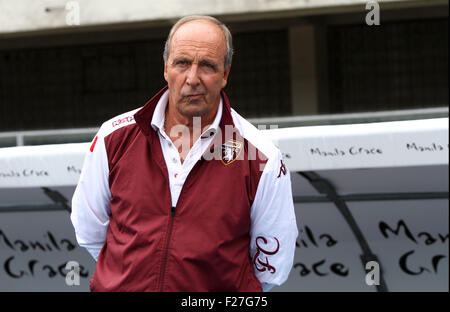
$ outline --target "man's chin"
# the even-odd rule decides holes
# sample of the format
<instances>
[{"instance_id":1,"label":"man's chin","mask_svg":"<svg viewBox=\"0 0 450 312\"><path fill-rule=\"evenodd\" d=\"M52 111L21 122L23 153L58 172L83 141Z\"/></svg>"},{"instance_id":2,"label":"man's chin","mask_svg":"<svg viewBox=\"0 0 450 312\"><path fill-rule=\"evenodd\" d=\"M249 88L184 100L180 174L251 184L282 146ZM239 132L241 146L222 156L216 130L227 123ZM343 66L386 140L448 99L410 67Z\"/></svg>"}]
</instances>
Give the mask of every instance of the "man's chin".
<instances>
[{"instance_id":1,"label":"man's chin","mask_svg":"<svg viewBox=\"0 0 450 312\"><path fill-rule=\"evenodd\" d=\"M192 101L189 103L183 104L182 106L178 108L179 112L183 115L189 117L201 117L207 114L209 111L205 106L205 104L199 101L198 103Z\"/></svg>"}]
</instances>

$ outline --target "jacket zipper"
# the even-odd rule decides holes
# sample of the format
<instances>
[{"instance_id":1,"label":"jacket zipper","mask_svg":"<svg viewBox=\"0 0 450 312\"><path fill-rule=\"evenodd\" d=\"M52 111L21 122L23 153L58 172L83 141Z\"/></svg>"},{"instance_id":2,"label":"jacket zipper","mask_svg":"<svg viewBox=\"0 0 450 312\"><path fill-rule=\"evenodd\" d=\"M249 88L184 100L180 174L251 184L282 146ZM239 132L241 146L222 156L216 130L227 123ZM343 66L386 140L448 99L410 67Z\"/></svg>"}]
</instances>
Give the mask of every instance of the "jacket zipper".
<instances>
[{"instance_id":1,"label":"jacket zipper","mask_svg":"<svg viewBox=\"0 0 450 312\"><path fill-rule=\"evenodd\" d=\"M170 216L168 229L166 239L162 263L160 274L160 284L159 291L162 292L163 290L164 278L168 254L168 249L173 225L173 221L175 214L175 207L171 207L171 211Z\"/></svg>"},{"instance_id":2,"label":"jacket zipper","mask_svg":"<svg viewBox=\"0 0 450 312\"><path fill-rule=\"evenodd\" d=\"M169 224L166 239L165 247L163 257L160 274L159 289L160 293L161 292L163 291L164 279L167 261L168 253L168 249L170 241L172 230L173 224L173 220L175 215L176 209L176 207L171 207L171 210L169 218ZM200 159L193 167L189 173L185 181L185 185L189 178L199 165L202 161ZM184 191L184 184L183 187L181 191L179 196L178 203L180 202L180 199Z\"/></svg>"}]
</instances>

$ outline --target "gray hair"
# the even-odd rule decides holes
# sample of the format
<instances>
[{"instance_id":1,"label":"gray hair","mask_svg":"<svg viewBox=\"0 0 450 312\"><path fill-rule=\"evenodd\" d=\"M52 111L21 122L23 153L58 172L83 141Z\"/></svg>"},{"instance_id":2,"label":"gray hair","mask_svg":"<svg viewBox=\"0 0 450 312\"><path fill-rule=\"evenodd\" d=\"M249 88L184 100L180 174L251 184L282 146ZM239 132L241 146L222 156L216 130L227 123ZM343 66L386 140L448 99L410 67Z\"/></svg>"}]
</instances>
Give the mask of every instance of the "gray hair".
<instances>
[{"instance_id":1,"label":"gray hair","mask_svg":"<svg viewBox=\"0 0 450 312\"><path fill-rule=\"evenodd\" d=\"M169 55L171 41L174 33L184 24L191 21L198 20L202 20L211 22L221 28L224 34L226 42L226 51L224 63L226 68L231 67L233 52L232 39L232 35L227 26L217 19L213 17L204 15L190 15L192 16L187 16L180 19L173 25L170 31L167 39L165 43L163 55L164 62L167 63Z\"/></svg>"}]
</instances>

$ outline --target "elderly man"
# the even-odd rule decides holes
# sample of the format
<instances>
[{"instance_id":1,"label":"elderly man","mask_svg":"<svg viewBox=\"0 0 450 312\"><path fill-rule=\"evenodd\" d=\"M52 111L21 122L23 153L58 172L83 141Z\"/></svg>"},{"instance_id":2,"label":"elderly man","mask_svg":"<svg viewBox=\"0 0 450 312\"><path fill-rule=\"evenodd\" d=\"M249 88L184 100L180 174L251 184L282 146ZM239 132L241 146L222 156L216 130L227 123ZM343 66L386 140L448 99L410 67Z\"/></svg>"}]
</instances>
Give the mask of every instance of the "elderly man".
<instances>
[{"instance_id":1,"label":"elderly man","mask_svg":"<svg viewBox=\"0 0 450 312\"><path fill-rule=\"evenodd\" d=\"M96 260L96 269L90 283L91 291L262 291L284 283L292 267L297 229L291 191L290 175L283 163L280 151L255 128L232 109L228 99L223 91L230 73L232 54L232 38L226 26L214 18L206 16L191 16L180 19L171 29L164 51L164 77L168 84L141 108L118 116L104 123L95 137L85 159L81 176L73 197L71 219L74 226L78 243L87 249Z\"/></svg>"}]
</instances>

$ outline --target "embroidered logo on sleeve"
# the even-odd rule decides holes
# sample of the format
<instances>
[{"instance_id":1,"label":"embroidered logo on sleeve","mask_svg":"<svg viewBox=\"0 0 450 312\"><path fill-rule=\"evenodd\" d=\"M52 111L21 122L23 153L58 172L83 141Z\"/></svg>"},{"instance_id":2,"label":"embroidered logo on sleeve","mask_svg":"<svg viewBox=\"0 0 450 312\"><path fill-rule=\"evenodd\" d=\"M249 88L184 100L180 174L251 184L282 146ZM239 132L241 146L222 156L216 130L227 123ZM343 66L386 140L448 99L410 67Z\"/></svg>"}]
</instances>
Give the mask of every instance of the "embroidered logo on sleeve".
<instances>
[{"instance_id":1,"label":"embroidered logo on sleeve","mask_svg":"<svg viewBox=\"0 0 450 312\"><path fill-rule=\"evenodd\" d=\"M267 256L273 255L277 253L279 250L280 245L278 240L275 236L274 239L277 245L275 249L273 250L269 250L265 249L268 247L261 248L260 241L262 241L264 245L268 245L268 240L264 237L259 235L256 239L256 243L257 251L255 254L253 258L253 263L255 267L258 271L263 272L267 270L272 274L276 273L276 269L274 266L270 265L269 260ZM263 256L266 255L265 257Z\"/></svg>"},{"instance_id":2,"label":"embroidered logo on sleeve","mask_svg":"<svg viewBox=\"0 0 450 312\"><path fill-rule=\"evenodd\" d=\"M230 139L222 145L222 158L221 160L224 165L228 165L235 161L238 157L241 151L243 143Z\"/></svg>"},{"instance_id":3,"label":"embroidered logo on sleeve","mask_svg":"<svg viewBox=\"0 0 450 312\"><path fill-rule=\"evenodd\" d=\"M284 175L288 174L287 173L287 170L283 162L283 160L280 160L281 166L280 165L280 170L278 175L277 178L280 178L282 173Z\"/></svg>"}]
</instances>

